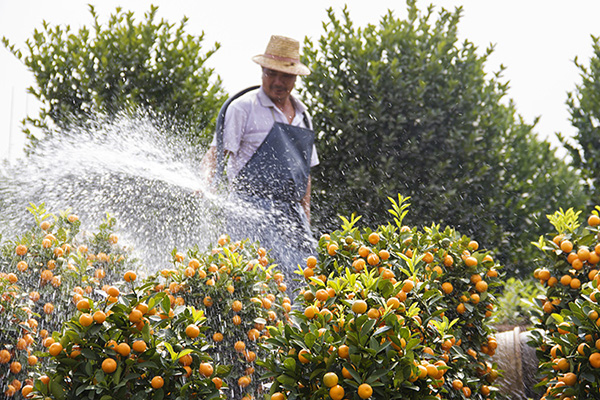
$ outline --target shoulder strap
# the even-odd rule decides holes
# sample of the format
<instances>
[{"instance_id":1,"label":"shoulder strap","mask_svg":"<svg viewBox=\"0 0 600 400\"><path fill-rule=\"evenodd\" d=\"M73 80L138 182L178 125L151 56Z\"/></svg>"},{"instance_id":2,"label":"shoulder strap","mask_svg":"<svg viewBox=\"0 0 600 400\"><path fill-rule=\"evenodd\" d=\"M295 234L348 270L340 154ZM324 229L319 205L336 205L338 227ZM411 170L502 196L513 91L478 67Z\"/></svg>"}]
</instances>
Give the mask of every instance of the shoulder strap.
<instances>
[{"instance_id":1,"label":"shoulder strap","mask_svg":"<svg viewBox=\"0 0 600 400\"><path fill-rule=\"evenodd\" d=\"M305 126L307 129L311 129L311 126L310 126L307 112L305 111L303 114L303 118Z\"/></svg>"}]
</instances>

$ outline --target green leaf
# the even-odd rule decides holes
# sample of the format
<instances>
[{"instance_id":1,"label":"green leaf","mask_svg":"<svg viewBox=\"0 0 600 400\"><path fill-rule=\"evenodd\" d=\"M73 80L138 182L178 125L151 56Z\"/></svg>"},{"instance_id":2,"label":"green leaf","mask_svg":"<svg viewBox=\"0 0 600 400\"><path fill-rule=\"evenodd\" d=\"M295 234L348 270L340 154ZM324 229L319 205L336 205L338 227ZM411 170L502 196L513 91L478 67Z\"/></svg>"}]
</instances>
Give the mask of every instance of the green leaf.
<instances>
[{"instance_id":1,"label":"green leaf","mask_svg":"<svg viewBox=\"0 0 600 400\"><path fill-rule=\"evenodd\" d=\"M374 371L369 374L365 382L371 384L377 381L382 377L386 375L391 372L391 371L385 368L381 368Z\"/></svg>"},{"instance_id":2,"label":"green leaf","mask_svg":"<svg viewBox=\"0 0 600 400\"><path fill-rule=\"evenodd\" d=\"M296 380L292 377L286 374L282 374L284 375L280 375L277 377L277 381L282 384L287 386L291 386L296 384Z\"/></svg>"},{"instance_id":3,"label":"green leaf","mask_svg":"<svg viewBox=\"0 0 600 400\"><path fill-rule=\"evenodd\" d=\"M230 365L218 365L216 369L216 373L218 376L222 376L225 377L229 375L232 369L232 366Z\"/></svg>"},{"instance_id":4,"label":"green leaf","mask_svg":"<svg viewBox=\"0 0 600 400\"><path fill-rule=\"evenodd\" d=\"M564 318L559 314L555 313L552 313L551 316L557 323L561 323L564 322Z\"/></svg>"},{"instance_id":5,"label":"green leaf","mask_svg":"<svg viewBox=\"0 0 600 400\"><path fill-rule=\"evenodd\" d=\"M373 319L367 319L364 323L360 329L360 336L365 338L370 336L370 333L373 329L377 321ZM360 318L366 318L366 316L364 316Z\"/></svg>"},{"instance_id":6,"label":"green leaf","mask_svg":"<svg viewBox=\"0 0 600 400\"><path fill-rule=\"evenodd\" d=\"M93 350L86 348L82 348L81 351L82 356L89 360L99 360L100 358Z\"/></svg>"},{"instance_id":7,"label":"green leaf","mask_svg":"<svg viewBox=\"0 0 600 400\"><path fill-rule=\"evenodd\" d=\"M178 352L174 351L173 347L170 343L166 342L163 342L163 344L171 356L171 360L175 361L176 360L178 356Z\"/></svg>"},{"instance_id":8,"label":"green leaf","mask_svg":"<svg viewBox=\"0 0 600 400\"><path fill-rule=\"evenodd\" d=\"M311 331L304 336L304 342L309 350L312 348L317 338Z\"/></svg>"},{"instance_id":9,"label":"green leaf","mask_svg":"<svg viewBox=\"0 0 600 400\"><path fill-rule=\"evenodd\" d=\"M171 309L171 302L169 298L168 297L164 297L161 302L161 307L164 311L167 315Z\"/></svg>"},{"instance_id":10,"label":"green leaf","mask_svg":"<svg viewBox=\"0 0 600 400\"><path fill-rule=\"evenodd\" d=\"M352 377L353 380L358 383L362 383L362 378L359 373L355 370L353 365L349 363L344 363L343 365L347 370Z\"/></svg>"},{"instance_id":11,"label":"green leaf","mask_svg":"<svg viewBox=\"0 0 600 400\"><path fill-rule=\"evenodd\" d=\"M123 372L123 367L120 363L117 369L113 375L113 379L114 383L118 385L120 381L122 372Z\"/></svg>"},{"instance_id":12,"label":"green leaf","mask_svg":"<svg viewBox=\"0 0 600 400\"><path fill-rule=\"evenodd\" d=\"M76 396L80 396L83 392L94 389L94 386L89 385L87 386L83 385L76 388L75 393ZM53 390L53 393L56 397L56 392L55 394Z\"/></svg>"},{"instance_id":13,"label":"green leaf","mask_svg":"<svg viewBox=\"0 0 600 400\"><path fill-rule=\"evenodd\" d=\"M283 364L285 368L291 371L295 371L296 367L296 360L293 358L289 357L285 359Z\"/></svg>"}]
</instances>

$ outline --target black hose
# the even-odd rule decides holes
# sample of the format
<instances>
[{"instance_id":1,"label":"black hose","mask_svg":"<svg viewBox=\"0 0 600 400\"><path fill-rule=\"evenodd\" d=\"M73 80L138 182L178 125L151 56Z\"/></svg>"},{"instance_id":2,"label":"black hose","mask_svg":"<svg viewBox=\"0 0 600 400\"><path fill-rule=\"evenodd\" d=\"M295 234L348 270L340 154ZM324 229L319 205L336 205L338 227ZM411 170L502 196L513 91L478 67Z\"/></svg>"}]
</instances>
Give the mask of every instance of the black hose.
<instances>
[{"instance_id":1,"label":"black hose","mask_svg":"<svg viewBox=\"0 0 600 400\"><path fill-rule=\"evenodd\" d=\"M218 186L223 176L224 168L224 152L223 135L225 116L226 110L231 102L252 90L258 89L261 85L257 85L245 89L230 97L223 105L220 110L217 119L215 136L216 134L216 148L217 152L216 157L216 169L214 178L212 182L213 186Z\"/></svg>"}]
</instances>

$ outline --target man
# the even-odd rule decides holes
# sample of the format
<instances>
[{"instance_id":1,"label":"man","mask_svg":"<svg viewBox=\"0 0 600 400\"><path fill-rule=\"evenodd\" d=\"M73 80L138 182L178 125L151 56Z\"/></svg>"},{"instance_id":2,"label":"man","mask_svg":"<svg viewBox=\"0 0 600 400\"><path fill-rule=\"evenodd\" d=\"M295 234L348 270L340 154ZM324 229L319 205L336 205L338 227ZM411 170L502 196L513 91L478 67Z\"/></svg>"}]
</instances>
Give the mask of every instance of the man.
<instances>
[{"instance_id":1,"label":"man","mask_svg":"<svg viewBox=\"0 0 600 400\"><path fill-rule=\"evenodd\" d=\"M262 67L262 84L258 91L250 92L233 101L226 110L223 134L224 153L229 156L227 173L232 189L232 198L239 206L228 221L228 231L234 240L246 238L260 241L262 246L272 250L272 255L287 275L289 284L298 264L302 264L315 246L310 231L310 167L318 164L311 122L306 112L306 106L291 94L298 75L308 75L311 71L299 61L299 41L281 36L272 36L264 54L253 57L253 61ZM210 175L214 173L217 153L215 138L203 161Z\"/></svg>"}]
</instances>

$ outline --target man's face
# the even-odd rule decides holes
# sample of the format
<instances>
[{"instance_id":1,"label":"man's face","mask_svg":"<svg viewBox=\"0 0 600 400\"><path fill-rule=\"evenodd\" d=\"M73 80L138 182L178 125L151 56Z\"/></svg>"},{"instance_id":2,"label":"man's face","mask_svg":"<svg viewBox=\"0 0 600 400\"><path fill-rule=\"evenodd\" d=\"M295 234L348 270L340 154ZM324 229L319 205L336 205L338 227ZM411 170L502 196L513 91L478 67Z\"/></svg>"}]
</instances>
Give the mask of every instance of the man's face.
<instances>
[{"instance_id":1,"label":"man's face","mask_svg":"<svg viewBox=\"0 0 600 400\"><path fill-rule=\"evenodd\" d=\"M288 97L293 89L296 79L296 75L284 73L263 67L262 80L262 85L263 89L269 98L274 101L281 101Z\"/></svg>"}]
</instances>

